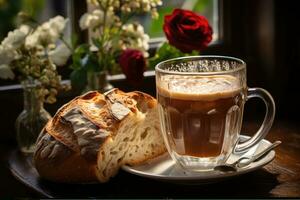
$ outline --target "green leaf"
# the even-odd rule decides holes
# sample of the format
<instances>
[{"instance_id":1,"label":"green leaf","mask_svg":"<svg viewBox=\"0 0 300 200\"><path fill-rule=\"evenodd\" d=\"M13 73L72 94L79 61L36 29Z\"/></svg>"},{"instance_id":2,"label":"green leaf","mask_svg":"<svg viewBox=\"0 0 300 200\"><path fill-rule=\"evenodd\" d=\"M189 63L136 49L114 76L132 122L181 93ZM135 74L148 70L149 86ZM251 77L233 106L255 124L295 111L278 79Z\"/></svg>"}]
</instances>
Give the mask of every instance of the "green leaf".
<instances>
[{"instance_id":1,"label":"green leaf","mask_svg":"<svg viewBox=\"0 0 300 200\"><path fill-rule=\"evenodd\" d=\"M198 51L194 51L196 50L192 51L191 53L185 55L188 56L193 56L200 55L200 52Z\"/></svg>"},{"instance_id":2,"label":"green leaf","mask_svg":"<svg viewBox=\"0 0 300 200\"><path fill-rule=\"evenodd\" d=\"M95 46L100 49L104 47L103 46L99 39L97 38L92 38L92 41Z\"/></svg>"},{"instance_id":3,"label":"green leaf","mask_svg":"<svg viewBox=\"0 0 300 200\"><path fill-rule=\"evenodd\" d=\"M213 1L209 0L200 0L202 1L197 1L197 2L194 6L193 11L200 13L202 13L207 9L212 7Z\"/></svg>"},{"instance_id":4,"label":"green leaf","mask_svg":"<svg viewBox=\"0 0 300 200\"><path fill-rule=\"evenodd\" d=\"M89 53L89 46L88 44L85 44L78 46L75 50L72 56L73 64L71 66L72 69L78 69L83 67L82 64L82 57L83 59L85 55Z\"/></svg>"},{"instance_id":5,"label":"green leaf","mask_svg":"<svg viewBox=\"0 0 300 200\"><path fill-rule=\"evenodd\" d=\"M75 49L76 45L77 47L78 39L78 35L76 33L72 33L71 36L71 44L73 49Z\"/></svg>"},{"instance_id":6,"label":"green leaf","mask_svg":"<svg viewBox=\"0 0 300 200\"><path fill-rule=\"evenodd\" d=\"M90 71L96 71L98 70L97 55L89 50L89 45L87 44L82 44L76 48L72 56L73 62L71 66L73 70L73 71L70 76L72 86L75 90L82 91L84 88L87 82L87 72Z\"/></svg>"},{"instance_id":7,"label":"green leaf","mask_svg":"<svg viewBox=\"0 0 300 200\"><path fill-rule=\"evenodd\" d=\"M81 63L82 67L86 69L86 71L99 71L102 69L99 69L97 59L96 53L95 55L93 52L89 52L91 53L85 55L85 57L81 59Z\"/></svg>"},{"instance_id":8,"label":"green leaf","mask_svg":"<svg viewBox=\"0 0 300 200\"><path fill-rule=\"evenodd\" d=\"M74 53L78 55L82 55L88 53L89 53L89 45L87 44L84 44L80 45L76 48Z\"/></svg>"},{"instance_id":9,"label":"green leaf","mask_svg":"<svg viewBox=\"0 0 300 200\"><path fill-rule=\"evenodd\" d=\"M155 69L155 67L158 63L163 61L166 60L179 57L188 56L199 55L199 53L198 51L194 51L190 53L184 53L179 50L168 43L166 42L164 43L163 43L161 47L159 47L156 53L153 57L149 59L149 66L151 69Z\"/></svg>"}]
</instances>

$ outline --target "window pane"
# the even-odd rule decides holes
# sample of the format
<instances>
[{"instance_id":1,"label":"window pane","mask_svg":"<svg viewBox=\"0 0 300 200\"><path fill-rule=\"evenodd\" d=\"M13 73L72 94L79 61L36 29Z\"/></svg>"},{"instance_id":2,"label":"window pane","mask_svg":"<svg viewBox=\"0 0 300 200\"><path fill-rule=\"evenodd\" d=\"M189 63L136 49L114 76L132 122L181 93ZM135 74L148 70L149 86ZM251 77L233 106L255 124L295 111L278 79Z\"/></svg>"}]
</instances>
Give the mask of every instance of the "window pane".
<instances>
[{"instance_id":1,"label":"window pane","mask_svg":"<svg viewBox=\"0 0 300 200\"><path fill-rule=\"evenodd\" d=\"M155 38L164 37L164 33L162 29L164 19L164 15L171 14L175 8L180 8L194 11L206 17L212 27L214 32L213 37L213 41L218 40L219 31L219 27L218 4L218 0L171 0L173 1L167 0L163 0L163 5L158 8L159 18L155 20L151 19L150 15L141 16L135 19L139 21L144 25L145 30L151 38Z\"/></svg>"},{"instance_id":2,"label":"window pane","mask_svg":"<svg viewBox=\"0 0 300 200\"><path fill-rule=\"evenodd\" d=\"M0 26L0 41L6 36L8 32L13 30L16 26L17 13L21 11L25 11L31 15L40 22L43 22L54 16L58 15L67 16L67 1L57 0L0 0L0 19L2 19Z\"/></svg>"}]
</instances>

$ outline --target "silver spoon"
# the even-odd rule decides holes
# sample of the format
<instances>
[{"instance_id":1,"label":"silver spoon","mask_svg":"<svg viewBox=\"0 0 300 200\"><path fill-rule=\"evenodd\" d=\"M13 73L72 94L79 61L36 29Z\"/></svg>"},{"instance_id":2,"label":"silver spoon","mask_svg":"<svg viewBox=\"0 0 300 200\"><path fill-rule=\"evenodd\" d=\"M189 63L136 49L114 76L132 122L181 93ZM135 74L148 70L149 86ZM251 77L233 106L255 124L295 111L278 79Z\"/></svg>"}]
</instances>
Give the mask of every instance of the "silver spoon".
<instances>
[{"instance_id":1,"label":"silver spoon","mask_svg":"<svg viewBox=\"0 0 300 200\"><path fill-rule=\"evenodd\" d=\"M224 172L228 172L232 171L233 172L238 170L238 168L241 168L246 166L252 163L253 162L255 162L262 158L266 155L272 150L276 147L281 144L281 141L276 141L273 143L261 152L251 157L242 157L240 158L236 161L230 164L219 165L219 166L214 167L214 170L216 170ZM247 161L242 162L240 161L245 160Z\"/></svg>"}]
</instances>

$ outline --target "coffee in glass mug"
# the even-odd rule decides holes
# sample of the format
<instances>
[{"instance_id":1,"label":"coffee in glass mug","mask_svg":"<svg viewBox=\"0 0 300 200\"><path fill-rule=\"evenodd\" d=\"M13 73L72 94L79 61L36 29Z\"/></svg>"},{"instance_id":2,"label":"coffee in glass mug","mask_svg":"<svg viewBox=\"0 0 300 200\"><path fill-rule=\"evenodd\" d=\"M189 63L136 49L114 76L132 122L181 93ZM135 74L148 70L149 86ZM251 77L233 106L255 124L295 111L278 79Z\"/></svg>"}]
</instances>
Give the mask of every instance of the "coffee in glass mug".
<instances>
[{"instance_id":1,"label":"coffee in glass mug","mask_svg":"<svg viewBox=\"0 0 300 200\"><path fill-rule=\"evenodd\" d=\"M248 89L246 83L246 64L241 60L236 58L219 56L193 56L174 59L159 63L156 67L156 80L161 126L166 146L172 158L179 164L187 170L196 171L210 170L217 165L224 164L232 152L245 152L259 142L268 132L273 122L275 110L274 102L269 93L260 88ZM237 144L242 124L243 112L245 101L252 97L259 97L263 99L267 107L266 115L263 124L257 133L248 141L241 144Z\"/></svg>"}]
</instances>

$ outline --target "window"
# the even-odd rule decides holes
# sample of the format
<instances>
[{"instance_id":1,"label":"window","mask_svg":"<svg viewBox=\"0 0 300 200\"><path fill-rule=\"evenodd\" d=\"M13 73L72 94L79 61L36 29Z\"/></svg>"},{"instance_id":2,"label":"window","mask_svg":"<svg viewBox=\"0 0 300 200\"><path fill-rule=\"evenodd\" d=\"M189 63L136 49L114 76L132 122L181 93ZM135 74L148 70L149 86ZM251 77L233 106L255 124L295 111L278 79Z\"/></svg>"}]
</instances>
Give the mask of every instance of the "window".
<instances>
[{"instance_id":1,"label":"window","mask_svg":"<svg viewBox=\"0 0 300 200\"><path fill-rule=\"evenodd\" d=\"M32 14L40 23L54 16L59 15L70 18L70 25L66 30L66 38L71 32L71 26L79 35L79 40L85 40L86 36L86 32L82 32L78 27L78 21L82 14L86 12L86 4L85 0L63 0L65 1L57 0L0 0L0 18L5 20L0 25L0 38L1 40L6 36L7 32L14 29L16 25L16 16L19 11L23 10ZM145 32L149 34L152 49L149 49L153 52L159 43L164 40L164 33L162 29L165 14L171 14L174 9L177 8L192 10L206 17L212 27L214 32L213 37L213 43L220 40L220 31L219 27L220 21L219 12L220 0L163 0L163 6L158 7L159 17L158 19L154 20L148 15L140 15L133 20L137 20L145 27ZM69 79L70 70L67 66L59 69L59 73L63 75L63 79ZM8 85L17 83L17 81L5 80L0 80L0 85Z\"/></svg>"},{"instance_id":2,"label":"window","mask_svg":"<svg viewBox=\"0 0 300 200\"><path fill-rule=\"evenodd\" d=\"M67 7L68 1L54 0L0 0L0 19L6 19L1 21L0 26L0 40L2 41L3 38L6 37L7 33L15 28L17 24L16 15L17 17L18 12L23 11L27 12L40 22L45 21L52 17L57 15L61 15L65 17L67 16Z\"/></svg>"}]
</instances>

